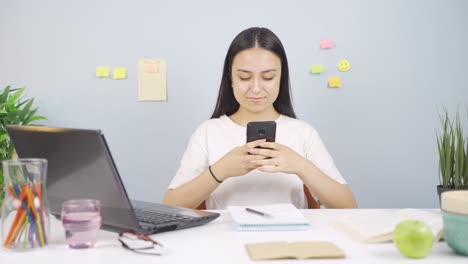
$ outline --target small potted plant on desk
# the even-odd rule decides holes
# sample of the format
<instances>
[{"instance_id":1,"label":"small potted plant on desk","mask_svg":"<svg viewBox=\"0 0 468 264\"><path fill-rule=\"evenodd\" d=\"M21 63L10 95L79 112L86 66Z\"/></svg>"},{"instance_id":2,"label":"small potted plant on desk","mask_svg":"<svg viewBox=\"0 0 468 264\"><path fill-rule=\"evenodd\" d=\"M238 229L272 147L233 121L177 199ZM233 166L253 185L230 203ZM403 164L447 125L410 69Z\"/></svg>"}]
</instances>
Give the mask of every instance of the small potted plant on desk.
<instances>
[{"instance_id":1,"label":"small potted plant on desk","mask_svg":"<svg viewBox=\"0 0 468 264\"><path fill-rule=\"evenodd\" d=\"M14 149L8 136L5 126L10 124L21 125L27 125L33 123L34 121L47 119L44 116L36 115L38 108L33 108L34 97L26 99L22 97L25 88L15 88L13 89L9 86L8 86L0 91L0 209L2 204L4 196L4 183L3 168L1 164L2 161L12 159L14 153Z\"/></svg>"},{"instance_id":2,"label":"small potted plant on desk","mask_svg":"<svg viewBox=\"0 0 468 264\"><path fill-rule=\"evenodd\" d=\"M442 127L442 133L440 134L436 132L439 157L439 163L440 183L437 187L440 202L440 196L442 192L450 190L463 189L468 189L468 141L466 137L464 137L462 126L460 120L459 112L456 113L455 122L451 121L447 110L445 108L444 113L445 114L440 116Z\"/></svg>"}]
</instances>

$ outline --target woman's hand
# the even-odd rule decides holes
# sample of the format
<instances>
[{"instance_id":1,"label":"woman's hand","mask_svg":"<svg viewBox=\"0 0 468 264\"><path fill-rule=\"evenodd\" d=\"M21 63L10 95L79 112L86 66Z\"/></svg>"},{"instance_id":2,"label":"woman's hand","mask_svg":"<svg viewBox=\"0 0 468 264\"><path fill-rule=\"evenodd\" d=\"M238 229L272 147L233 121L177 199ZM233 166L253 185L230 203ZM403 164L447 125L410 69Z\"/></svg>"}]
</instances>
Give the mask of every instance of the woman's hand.
<instances>
[{"instance_id":1,"label":"woman's hand","mask_svg":"<svg viewBox=\"0 0 468 264\"><path fill-rule=\"evenodd\" d=\"M225 181L224 180L230 177L240 176L244 175L257 168L261 166L254 163L253 161L262 160L266 159L267 157L260 154L254 154L249 150L254 149L261 144L265 142L265 139L250 142L242 146L234 148L211 166L214 175L221 180Z\"/></svg>"},{"instance_id":2,"label":"woman's hand","mask_svg":"<svg viewBox=\"0 0 468 264\"><path fill-rule=\"evenodd\" d=\"M249 161L253 164L260 170L266 172L278 172L301 175L301 168L304 168L307 163L311 163L307 159L300 155L296 152L288 147L278 143L272 142L263 142L258 145L264 149L258 148L247 150L251 153L260 156L272 157L269 159L256 159Z\"/></svg>"}]
</instances>

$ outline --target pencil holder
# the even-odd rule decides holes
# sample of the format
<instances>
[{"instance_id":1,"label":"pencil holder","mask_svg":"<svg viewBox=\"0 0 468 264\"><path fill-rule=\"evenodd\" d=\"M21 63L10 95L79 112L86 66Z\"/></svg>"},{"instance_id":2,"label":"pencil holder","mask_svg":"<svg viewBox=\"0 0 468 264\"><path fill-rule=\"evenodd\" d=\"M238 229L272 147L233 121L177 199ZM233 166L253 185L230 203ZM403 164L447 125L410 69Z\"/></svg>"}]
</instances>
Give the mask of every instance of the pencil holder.
<instances>
[{"instance_id":1,"label":"pencil holder","mask_svg":"<svg viewBox=\"0 0 468 264\"><path fill-rule=\"evenodd\" d=\"M1 244L4 248L13 249L26 249L39 248L47 245L49 237L49 208L47 203L45 187L46 182L47 162L45 159L19 159L13 160L3 161L3 167L5 197L2 205L1 220Z\"/></svg>"}]
</instances>

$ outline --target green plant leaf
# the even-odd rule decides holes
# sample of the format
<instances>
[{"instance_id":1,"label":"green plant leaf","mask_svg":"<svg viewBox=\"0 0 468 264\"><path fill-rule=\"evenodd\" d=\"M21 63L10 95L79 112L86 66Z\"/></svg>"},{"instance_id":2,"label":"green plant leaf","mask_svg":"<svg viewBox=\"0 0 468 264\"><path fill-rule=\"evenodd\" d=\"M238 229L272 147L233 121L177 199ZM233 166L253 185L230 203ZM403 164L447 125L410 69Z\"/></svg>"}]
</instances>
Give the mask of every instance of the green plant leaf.
<instances>
[{"instance_id":1,"label":"green plant leaf","mask_svg":"<svg viewBox=\"0 0 468 264\"><path fill-rule=\"evenodd\" d=\"M443 115L439 113L439 118L441 122L442 128L442 132L440 135L436 133L437 137L439 156L439 167L441 183L444 187L448 187L453 185L454 163L454 145L455 137L452 124L448 112L444 107L444 111Z\"/></svg>"},{"instance_id":2,"label":"green plant leaf","mask_svg":"<svg viewBox=\"0 0 468 264\"><path fill-rule=\"evenodd\" d=\"M19 89L14 93L14 94L9 97L7 102L10 104L14 104L16 102L23 92L24 91L24 87Z\"/></svg>"},{"instance_id":3,"label":"green plant leaf","mask_svg":"<svg viewBox=\"0 0 468 264\"><path fill-rule=\"evenodd\" d=\"M22 106L27 103L31 100L33 99L28 99L26 100L25 100L16 104L15 107L15 108L20 109L21 107Z\"/></svg>"},{"instance_id":4,"label":"green plant leaf","mask_svg":"<svg viewBox=\"0 0 468 264\"><path fill-rule=\"evenodd\" d=\"M8 134L4 133L6 134L1 134L0 137L0 142L4 142L3 141L8 139Z\"/></svg>"},{"instance_id":5,"label":"green plant leaf","mask_svg":"<svg viewBox=\"0 0 468 264\"><path fill-rule=\"evenodd\" d=\"M35 109L31 110L30 111L24 118L23 120L23 124L25 124L25 126L28 122L28 120L32 118L36 113L38 109L37 110L37 106Z\"/></svg>"},{"instance_id":6,"label":"green plant leaf","mask_svg":"<svg viewBox=\"0 0 468 264\"><path fill-rule=\"evenodd\" d=\"M457 190L463 186L463 180L465 169L465 140L463 134L463 129L462 129L458 110L456 114L455 125L455 138L454 147L455 151L454 152L455 161L454 168L455 166L454 181L453 179L454 186Z\"/></svg>"},{"instance_id":7,"label":"green plant leaf","mask_svg":"<svg viewBox=\"0 0 468 264\"><path fill-rule=\"evenodd\" d=\"M40 120L46 120L48 119L44 116L35 116L33 117L32 117L28 120L27 120L25 124L29 124L35 121Z\"/></svg>"},{"instance_id":8,"label":"green plant leaf","mask_svg":"<svg viewBox=\"0 0 468 264\"><path fill-rule=\"evenodd\" d=\"M4 105L7 101L8 96L10 92L10 86L8 86L5 88L4 89L0 95L0 101L1 105Z\"/></svg>"},{"instance_id":9,"label":"green plant leaf","mask_svg":"<svg viewBox=\"0 0 468 264\"><path fill-rule=\"evenodd\" d=\"M468 189L468 138L466 138L466 142L465 159L465 169L464 173L463 182L465 188Z\"/></svg>"},{"instance_id":10,"label":"green plant leaf","mask_svg":"<svg viewBox=\"0 0 468 264\"><path fill-rule=\"evenodd\" d=\"M8 155L7 151L4 149L0 148L0 154L6 156Z\"/></svg>"},{"instance_id":11,"label":"green plant leaf","mask_svg":"<svg viewBox=\"0 0 468 264\"><path fill-rule=\"evenodd\" d=\"M20 124L22 124L25 119L26 116L30 113L30 109L34 101L34 99L30 99L27 104L23 107L18 117Z\"/></svg>"},{"instance_id":12,"label":"green plant leaf","mask_svg":"<svg viewBox=\"0 0 468 264\"><path fill-rule=\"evenodd\" d=\"M21 97L25 91L25 87L12 89L8 86L0 91L0 161L2 160L11 159L14 148L4 127L9 124L28 124L38 120L47 119L43 116L37 116L37 107L33 109L34 98L25 99ZM3 177L0 168L0 179ZM0 195L2 191L0 188Z\"/></svg>"}]
</instances>

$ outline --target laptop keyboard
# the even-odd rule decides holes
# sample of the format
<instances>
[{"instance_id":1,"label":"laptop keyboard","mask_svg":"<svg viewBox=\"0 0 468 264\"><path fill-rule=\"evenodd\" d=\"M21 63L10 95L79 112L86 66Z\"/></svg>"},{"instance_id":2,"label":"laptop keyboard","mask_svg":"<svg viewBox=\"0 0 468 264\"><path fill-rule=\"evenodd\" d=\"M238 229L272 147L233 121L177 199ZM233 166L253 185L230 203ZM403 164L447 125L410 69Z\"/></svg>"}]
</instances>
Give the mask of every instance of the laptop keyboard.
<instances>
[{"instance_id":1,"label":"laptop keyboard","mask_svg":"<svg viewBox=\"0 0 468 264\"><path fill-rule=\"evenodd\" d=\"M150 211L146 211L148 210L134 208L135 213L138 220L138 221L149 224L161 224L178 221L182 222L188 221L193 218L191 217L180 215L165 213Z\"/></svg>"}]
</instances>

